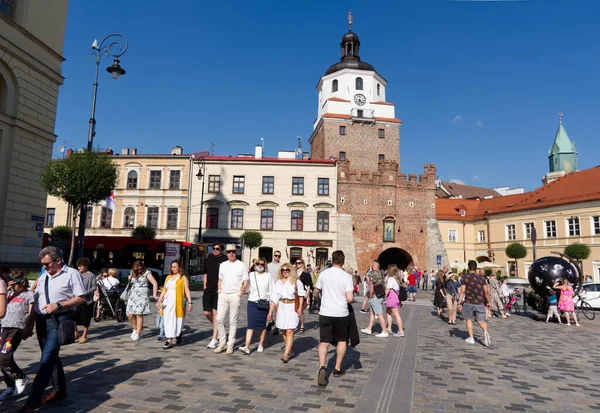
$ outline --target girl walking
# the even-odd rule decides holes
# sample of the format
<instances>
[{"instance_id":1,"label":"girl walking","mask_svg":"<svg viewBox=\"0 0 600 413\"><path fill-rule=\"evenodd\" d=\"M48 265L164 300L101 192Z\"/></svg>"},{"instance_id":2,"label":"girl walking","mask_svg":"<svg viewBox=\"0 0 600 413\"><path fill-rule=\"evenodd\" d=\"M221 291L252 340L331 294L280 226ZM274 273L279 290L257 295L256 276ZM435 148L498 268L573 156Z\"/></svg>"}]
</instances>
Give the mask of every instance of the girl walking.
<instances>
[{"instance_id":1,"label":"girl walking","mask_svg":"<svg viewBox=\"0 0 600 413\"><path fill-rule=\"evenodd\" d=\"M575 322L576 326L581 326L578 322L576 314L574 310L573 289L568 280L565 277L562 281L562 284L558 282L552 287L555 289L560 289L560 297L558 303L558 309L564 312L566 316L568 326L571 326L570 319L571 314Z\"/></svg>"},{"instance_id":2,"label":"girl walking","mask_svg":"<svg viewBox=\"0 0 600 413\"><path fill-rule=\"evenodd\" d=\"M131 341L138 341L140 337L143 326L144 316L150 315L149 299L148 294L148 288L147 283L150 282L153 287L153 299L158 300L157 292L158 288L158 284L152 275L150 271L146 270L145 266L142 260L136 260L133 265L131 274L129 276L129 286L130 290L129 299L127 300L126 313L133 328L131 336Z\"/></svg>"},{"instance_id":3,"label":"girl walking","mask_svg":"<svg viewBox=\"0 0 600 413\"><path fill-rule=\"evenodd\" d=\"M259 332L259 339L258 352L263 352L266 333L267 316L269 312L268 303L266 308L264 301L268 301L271 295L272 275L265 271L267 267L265 258L260 258L256 260L255 271L249 274L249 294L247 306L247 327L245 345L240 348L241 353L246 355L250 354L250 344L255 330Z\"/></svg>"},{"instance_id":4,"label":"girl walking","mask_svg":"<svg viewBox=\"0 0 600 413\"><path fill-rule=\"evenodd\" d=\"M163 318L165 335L167 340L162 349L169 349L175 346L174 340L180 341L186 311L183 298L187 299L187 303L188 311L192 311L193 307L188 278L182 272L180 261L172 261L170 268L171 272L167 277L160 297L156 305L158 310L163 309Z\"/></svg>"},{"instance_id":5,"label":"girl walking","mask_svg":"<svg viewBox=\"0 0 600 413\"><path fill-rule=\"evenodd\" d=\"M392 333L392 316L394 317L398 326L398 332L393 335L396 337L404 337L404 333L402 321L400 314L401 303L399 293L402 283L399 277L399 270L397 266L393 264L388 269L389 273L386 284L386 301L387 325L389 332Z\"/></svg>"}]
</instances>

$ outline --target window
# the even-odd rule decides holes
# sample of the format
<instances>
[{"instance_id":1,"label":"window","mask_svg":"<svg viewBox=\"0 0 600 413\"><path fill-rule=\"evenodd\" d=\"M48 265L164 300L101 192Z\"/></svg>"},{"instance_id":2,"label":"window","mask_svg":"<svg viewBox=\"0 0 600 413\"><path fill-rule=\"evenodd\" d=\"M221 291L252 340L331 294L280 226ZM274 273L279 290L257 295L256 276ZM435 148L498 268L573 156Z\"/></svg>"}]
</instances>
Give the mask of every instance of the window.
<instances>
[{"instance_id":1,"label":"window","mask_svg":"<svg viewBox=\"0 0 600 413\"><path fill-rule=\"evenodd\" d=\"M525 234L525 239L531 239L532 237L532 232L534 227L534 223L526 223L524 224Z\"/></svg>"},{"instance_id":2,"label":"window","mask_svg":"<svg viewBox=\"0 0 600 413\"><path fill-rule=\"evenodd\" d=\"M159 208L157 207L148 207L147 224L147 226L151 228L157 229L158 227L159 213Z\"/></svg>"},{"instance_id":3,"label":"window","mask_svg":"<svg viewBox=\"0 0 600 413\"><path fill-rule=\"evenodd\" d=\"M358 109L357 112L357 116L358 118L362 118L364 117L363 115L363 111L362 109Z\"/></svg>"},{"instance_id":4,"label":"window","mask_svg":"<svg viewBox=\"0 0 600 413\"><path fill-rule=\"evenodd\" d=\"M329 231L329 212L325 211L318 211L317 214L317 231L321 232L325 232Z\"/></svg>"},{"instance_id":5,"label":"window","mask_svg":"<svg viewBox=\"0 0 600 413\"><path fill-rule=\"evenodd\" d=\"M92 227L93 219L93 207L88 207L88 208L86 212L86 228L90 228Z\"/></svg>"},{"instance_id":6,"label":"window","mask_svg":"<svg viewBox=\"0 0 600 413\"><path fill-rule=\"evenodd\" d=\"M261 210L261 230L273 230L273 210L267 209L263 209L265 210Z\"/></svg>"},{"instance_id":7,"label":"window","mask_svg":"<svg viewBox=\"0 0 600 413\"><path fill-rule=\"evenodd\" d=\"M448 232L448 240L451 242L457 242L458 238L457 237L457 230L451 229Z\"/></svg>"},{"instance_id":8,"label":"window","mask_svg":"<svg viewBox=\"0 0 600 413\"><path fill-rule=\"evenodd\" d=\"M180 183L181 171L179 170L171 170L170 173L169 185L169 189L173 189L176 190L180 189Z\"/></svg>"},{"instance_id":9,"label":"window","mask_svg":"<svg viewBox=\"0 0 600 413\"><path fill-rule=\"evenodd\" d=\"M377 95L380 96L380 84L378 83L376 88L377 90Z\"/></svg>"},{"instance_id":10,"label":"window","mask_svg":"<svg viewBox=\"0 0 600 413\"><path fill-rule=\"evenodd\" d=\"M568 219L568 228L569 236L580 236L580 231L579 218L577 217L572 217Z\"/></svg>"},{"instance_id":11,"label":"window","mask_svg":"<svg viewBox=\"0 0 600 413\"><path fill-rule=\"evenodd\" d=\"M385 130L383 129L378 129L378 138L385 138Z\"/></svg>"},{"instance_id":12,"label":"window","mask_svg":"<svg viewBox=\"0 0 600 413\"><path fill-rule=\"evenodd\" d=\"M55 219L55 208L48 208L46 211L46 227L50 227L50 228L54 227Z\"/></svg>"},{"instance_id":13,"label":"window","mask_svg":"<svg viewBox=\"0 0 600 413\"><path fill-rule=\"evenodd\" d=\"M130 171L127 176L127 189L137 189L138 183L138 173L135 171Z\"/></svg>"},{"instance_id":14,"label":"window","mask_svg":"<svg viewBox=\"0 0 600 413\"><path fill-rule=\"evenodd\" d=\"M0 0L0 13L1 13L13 19L14 17L15 0Z\"/></svg>"},{"instance_id":15,"label":"window","mask_svg":"<svg viewBox=\"0 0 600 413\"><path fill-rule=\"evenodd\" d=\"M339 134L342 135L346 135L346 126L340 126L339 129Z\"/></svg>"},{"instance_id":16,"label":"window","mask_svg":"<svg viewBox=\"0 0 600 413\"><path fill-rule=\"evenodd\" d=\"M124 212L124 228L134 228L135 226L135 211L133 207L127 207Z\"/></svg>"},{"instance_id":17,"label":"window","mask_svg":"<svg viewBox=\"0 0 600 413\"><path fill-rule=\"evenodd\" d=\"M594 235L600 235L600 216L593 216L592 218L592 222L593 226L592 233Z\"/></svg>"},{"instance_id":18,"label":"window","mask_svg":"<svg viewBox=\"0 0 600 413\"><path fill-rule=\"evenodd\" d=\"M336 79L337 80L333 80L332 85L332 93L337 92L338 90L338 80Z\"/></svg>"},{"instance_id":19,"label":"window","mask_svg":"<svg viewBox=\"0 0 600 413\"><path fill-rule=\"evenodd\" d=\"M329 178L318 178L318 195L323 195L328 196L329 194Z\"/></svg>"},{"instance_id":20,"label":"window","mask_svg":"<svg viewBox=\"0 0 600 413\"><path fill-rule=\"evenodd\" d=\"M168 208L167 211L167 229L177 229L178 227L178 208Z\"/></svg>"},{"instance_id":21,"label":"window","mask_svg":"<svg viewBox=\"0 0 600 413\"><path fill-rule=\"evenodd\" d=\"M478 231L478 242L483 243L481 242L485 242L485 231Z\"/></svg>"},{"instance_id":22,"label":"window","mask_svg":"<svg viewBox=\"0 0 600 413\"><path fill-rule=\"evenodd\" d=\"M150 171L150 184L149 188L152 189L160 189L161 187L161 179L162 175L161 171L153 170L154 171Z\"/></svg>"},{"instance_id":23,"label":"window","mask_svg":"<svg viewBox=\"0 0 600 413\"><path fill-rule=\"evenodd\" d=\"M244 194L245 190L245 177L243 176L234 176L233 181L233 193L236 194Z\"/></svg>"},{"instance_id":24,"label":"window","mask_svg":"<svg viewBox=\"0 0 600 413\"><path fill-rule=\"evenodd\" d=\"M507 240L512 241L516 240L516 226L513 224L508 224L510 225L506 225L506 234Z\"/></svg>"},{"instance_id":25,"label":"window","mask_svg":"<svg viewBox=\"0 0 600 413\"><path fill-rule=\"evenodd\" d=\"M304 193L304 178L302 177L293 177L292 180L292 194L295 195L303 195Z\"/></svg>"},{"instance_id":26,"label":"window","mask_svg":"<svg viewBox=\"0 0 600 413\"><path fill-rule=\"evenodd\" d=\"M303 211L296 210L291 212L291 230L294 231L303 231Z\"/></svg>"},{"instance_id":27,"label":"window","mask_svg":"<svg viewBox=\"0 0 600 413\"><path fill-rule=\"evenodd\" d=\"M209 193L218 193L220 190L220 175L209 175L208 190Z\"/></svg>"},{"instance_id":28,"label":"window","mask_svg":"<svg viewBox=\"0 0 600 413\"><path fill-rule=\"evenodd\" d=\"M363 90L363 79L361 77L357 77L355 81L355 89L358 90Z\"/></svg>"},{"instance_id":29,"label":"window","mask_svg":"<svg viewBox=\"0 0 600 413\"><path fill-rule=\"evenodd\" d=\"M231 214L231 229L243 229L243 209L232 209Z\"/></svg>"},{"instance_id":30,"label":"window","mask_svg":"<svg viewBox=\"0 0 600 413\"><path fill-rule=\"evenodd\" d=\"M263 176L262 193L265 194L273 194L274 192L274 176Z\"/></svg>"},{"instance_id":31,"label":"window","mask_svg":"<svg viewBox=\"0 0 600 413\"><path fill-rule=\"evenodd\" d=\"M546 238L556 238L557 236L556 225L556 221L552 220L553 221L545 221L545 228Z\"/></svg>"},{"instance_id":32,"label":"window","mask_svg":"<svg viewBox=\"0 0 600 413\"><path fill-rule=\"evenodd\" d=\"M383 154L379 154L378 156L378 160L379 162L383 162L385 159L385 155Z\"/></svg>"},{"instance_id":33,"label":"window","mask_svg":"<svg viewBox=\"0 0 600 413\"><path fill-rule=\"evenodd\" d=\"M346 153L344 152L339 152L339 160L342 161L346 161Z\"/></svg>"},{"instance_id":34,"label":"window","mask_svg":"<svg viewBox=\"0 0 600 413\"><path fill-rule=\"evenodd\" d=\"M110 208L102 207L101 210L101 214L100 227L103 228L110 228L112 225L112 218L113 212Z\"/></svg>"},{"instance_id":35,"label":"window","mask_svg":"<svg viewBox=\"0 0 600 413\"><path fill-rule=\"evenodd\" d=\"M214 207L212 208L207 208L206 228L218 228L219 209Z\"/></svg>"}]
</instances>

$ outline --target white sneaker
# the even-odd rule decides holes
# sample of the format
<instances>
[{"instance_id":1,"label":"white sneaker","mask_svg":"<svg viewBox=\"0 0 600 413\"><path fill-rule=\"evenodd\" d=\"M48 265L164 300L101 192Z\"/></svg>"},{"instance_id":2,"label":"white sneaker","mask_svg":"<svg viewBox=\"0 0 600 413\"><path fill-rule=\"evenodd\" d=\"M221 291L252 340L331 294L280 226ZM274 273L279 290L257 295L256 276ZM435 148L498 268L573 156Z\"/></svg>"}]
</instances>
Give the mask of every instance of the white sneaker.
<instances>
[{"instance_id":1,"label":"white sneaker","mask_svg":"<svg viewBox=\"0 0 600 413\"><path fill-rule=\"evenodd\" d=\"M239 349L242 353L243 354L249 355L250 353L250 349L245 346L240 347Z\"/></svg>"},{"instance_id":2,"label":"white sneaker","mask_svg":"<svg viewBox=\"0 0 600 413\"><path fill-rule=\"evenodd\" d=\"M376 337L384 338L388 338L389 337L389 333L385 332L385 333L383 332L378 334L377 333Z\"/></svg>"},{"instance_id":3,"label":"white sneaker","mask_svg":"<svg viewBox=\"0 0 600 413\"><path fill-rule=\"evenodd\" d=\"M15 387L15 395L19 395L23 393L28 383L28 378L26 377L22 379L16 379L15 382L16 386Z\"/></svg>"},{"instance_id":4,"label":"white sneaker","mask_svg":"<svg viewBox=\"0 0 600 413\"><path fill-rule=\"evenodd\" d=\"M218 340L217 340L213 338L207 346L207 348L211 349L215 349L216 348L218 344Z\"/></svg>"},{"instance_id":5,"label":"white sneaker","mask_svg":"<svg viewBox=\"0 0 600 413\"><path fill-rule=\"evenodd\" d=\"M233 351L233 347L232 345L228 345L227 347L226 354L229 355L233 354L234 350Z\"/></svg>"},{"instance_id":6,"label":"white sneaker","mask_svg":"<svg viewBox=\"0 0 600 413\"><path fill-rule=\"evenodd\" d=\"M465 342L469 344L475 344L475 342L474 338L470 337L469 336L466 340L465 338Z\"/></svg>"},{"instance_id":7,"label":"white sneaker","mask_svg":"<svg viewBox=\"0 0 600 413\"><path fill-rule=\"evenodd\" d=\"M361 328L361 332L366 333L364 334L371 335L372 333L372 331L366 328L362 329Z\"/></svg>"},{"instance_id":8,"label":"white sneaker","mask_svg":"<svg viewBox=\"0 0 600 413\"><path fill-rule=\"evenodd\" d=\"M136 330L134 329L132 329L132 334L131 332L130 338L133 339L133 338L136 334Z\"/></svg>"},{"instance_id":9,"label":"white sneaker","mask_svg":"<svg viewBox=\"0 0 600 413\"><path fill-rule=\"evenodd\" d=\"M0 401L5 400L16 395L16 388L14 387L8 387L1 393L0 394Z\"/></svg>"},{"instance_id":10,"label":"white sneaker","mask_svg":"<svg viewBox=\"0 0 600 413\"><path fill-rule=\"evenodd\" d=\"M488 347L491 345L491 340L490 336L488 332L484 332L484 344L487 348Z\"/></svg>"},{"instance_id":11,"label":"white sneaker","mask_svg":"<svg viewBox=\"0 0 600 413\"><path fill-rule=\"evenodd\" d=\"M226 343L222 343L224 344L220 344L214 349L214 353L218 354L224 352L227 346Z\"/></svg>"},{"instance_id":12,"label":"white sneaker","mask_svg":"<svg viewBox=\"0 0 600 413\"><path fill-rule=\"evenodd\" d=\"M405 335L404 333L398 332L399 333L395 333L394 336L395 337L404 337Z\"/></svg>"},{"instance_id":13,"label":"white sneaker","mask_svg":"<svg viewBox=\"0 0 600 413\"><path fill-rule=\"evenodd\" d=\"M135 331L134 334L132 334L131 340L133 341L137 341L141 338L139 336Z\"/></svg>"},{"instance_id":14,"label":"white sneaker","mask_svg":"<svg viewBox=\"0 0 600 413\"><path fill-rule=\"evenodd\" d=\"M264 347L261 345L259 345L257 351L258 352L260 353L264 352Z\"/></svg>"}]
</instances>

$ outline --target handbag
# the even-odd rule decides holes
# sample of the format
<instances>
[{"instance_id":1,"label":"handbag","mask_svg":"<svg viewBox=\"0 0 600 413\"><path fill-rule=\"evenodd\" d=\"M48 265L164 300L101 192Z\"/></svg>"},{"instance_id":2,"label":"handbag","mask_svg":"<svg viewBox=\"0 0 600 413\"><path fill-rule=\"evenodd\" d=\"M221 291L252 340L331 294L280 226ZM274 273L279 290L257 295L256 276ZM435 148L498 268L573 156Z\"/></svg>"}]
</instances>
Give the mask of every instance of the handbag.
<instances>
[{"instance_id":1,"label":"handbag","mask_svg":"<svg viewBox=\"0 0 600 413\"><path fill-rule=\"evenodd\" d=\"M261 299L260 297L260 293L256 275L256 272L254 272L254 276L258 295L259 299L257 302L257 309L260 310L264 311L269 310L269 301L265 299Z\"/></svg>"},{"instance_id":2,"label":"handbag","mask_svg":"<svg viewBox=\"0 0 600 413\"><path fill-rule=\"evenodd\" d=\"M120 294L120 299L124 302L126 303L128 300L130 295L131 287L132 289L132 284L130 281L121 295Z\"/></svg>"},{"instance_id":3,"label":"handbag","mask_svg":"<svg viewBox=\"0 0 600 413\"><path fill-rule=\"evenodd\" d=\"M385 289L383 285L381 284L376 284L374 287L374 293L378 299L379 297L380 299L385 297Z\"/></svg>"},{"instance_id":4,"label":"handbag","mask_svg":"<svg viewBox=\"0 0 600 413\"><path fill-rule=\"evenodd\" d=\"M66 345L71 344L75 342L75 330L76 326L74 321L72 319L60 320L58 314L53 314L56 324L57 322L58 338L58 345ZM45 281L45 294L47 305L51 304L50 303L49 298L49 276L47 273ZM70 315L71 312L68 313L63 315Z\"/></svg>"}]
</instances>

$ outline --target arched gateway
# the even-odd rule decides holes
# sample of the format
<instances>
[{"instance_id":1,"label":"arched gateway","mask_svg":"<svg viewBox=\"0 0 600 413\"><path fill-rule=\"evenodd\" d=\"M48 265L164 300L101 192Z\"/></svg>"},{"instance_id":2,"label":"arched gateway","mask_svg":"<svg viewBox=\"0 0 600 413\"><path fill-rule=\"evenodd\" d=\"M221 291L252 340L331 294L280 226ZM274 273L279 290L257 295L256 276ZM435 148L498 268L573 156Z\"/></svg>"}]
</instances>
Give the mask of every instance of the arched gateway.
<instances>
[{"instance_id":1,"label":"arched gateway","mask_svg":"<svg viewBox=\"0 0 600 413\"><path fill-rule=\"evenodd\" d=\"M381 253L378 258L381 264L381 268L384 269L391 264L395 264L401 269L406 269L413 265L413 259L409 253L402 249L398 248L389 248Z\"/></svg>"}]
</instances>

